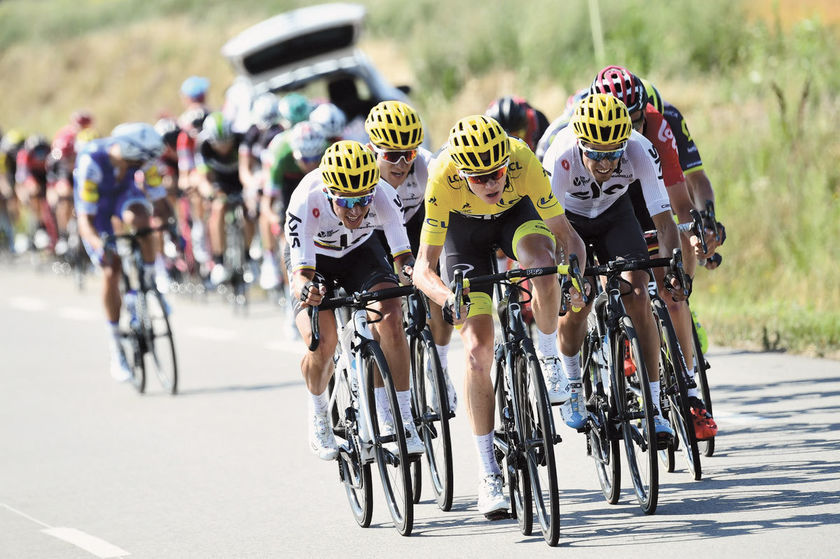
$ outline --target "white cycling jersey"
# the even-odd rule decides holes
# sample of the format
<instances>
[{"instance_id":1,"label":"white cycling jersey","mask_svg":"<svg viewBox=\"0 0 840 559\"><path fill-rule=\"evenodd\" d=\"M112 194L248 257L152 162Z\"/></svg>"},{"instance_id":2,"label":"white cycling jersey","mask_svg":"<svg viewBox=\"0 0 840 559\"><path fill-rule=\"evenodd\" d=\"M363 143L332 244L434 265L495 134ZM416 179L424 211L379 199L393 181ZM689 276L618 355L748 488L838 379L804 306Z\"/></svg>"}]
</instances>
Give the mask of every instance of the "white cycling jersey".
<instances>
[{"instance_id":1,"label":"white cycling jersey","mask_svg":"<svg viewBox=\"0 0 840 559\"><path fill-rule=\"evenodd\" d=\"M428 177L428 167L434 155L428 150L419 146L417 156L414 162L413 171L407 176L405 180L397 189L402 204L403 222L406 225L422 206L423 207L426 188Z\"/></svg>"},{"instance_id":2,"label":"white cycling jersey","mask_svg":"<svg viewBox=\"0 0 840 559\"><path fill-rule=\"evenodd\" d=\"M660 156L649 140L634 130L619 164L611 178L599 185L582 161L582 155L572 128L568 126L559 132L547 150L543 164L546 170L551 174L550 181L554 195L563 202L566 211L592 219L599 216L628 191L628 186L636 180L640 181L648 212L652 216L671 210L669 198L663 182Z\"/></svg>"},{"instance_id":3,"label":"white cycling jersey","mask_svg":"<svg viewBox=\"0 0 840 559\"><path fill-rule=\"evenodd\" d=\"M332 204L324 192L325 184L322 179L320 170L316 169L305 176L292 194L286 215L285 234L290 247L290 267L292 271L303 269L315 269L317 254L337 258L345 256L371 236L376 229L383 230L394 257L410 252L410 244L402 220L400 198L392 187L381 179L377 185L373 201L366 216L358 228L352 229L345 227L333 211Z\"/></svg>"}]
</instances>

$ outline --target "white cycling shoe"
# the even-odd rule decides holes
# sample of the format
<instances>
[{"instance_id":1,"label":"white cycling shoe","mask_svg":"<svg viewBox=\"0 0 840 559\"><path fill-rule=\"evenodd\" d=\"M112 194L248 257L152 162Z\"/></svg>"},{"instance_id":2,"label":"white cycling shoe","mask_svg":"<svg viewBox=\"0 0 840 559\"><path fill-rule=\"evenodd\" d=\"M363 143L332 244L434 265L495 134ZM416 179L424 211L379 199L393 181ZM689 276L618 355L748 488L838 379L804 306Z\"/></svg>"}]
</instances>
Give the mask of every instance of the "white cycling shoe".
<instances>
[{"instance_id":1,"label":"white cycling shoe","mask_svg":"<svg viewBox=\"0 0 840 559\"><path fill-rule=\"evenodd\" d=\"M127 359L123 351L117 347L112 347L111 351L110 366L110 373L113 379L120 383L127 382L133 377L133 373L127 361Z\"/></svg>"},{"instance_id":2,"label":"white cycling shoe","mask_svg":"<svg viewBox=\"0 0 840 559\"><path fill-rule=\"evenodd\" d=\"M562 369L562 364L560 360L557 356L545 356L539 355L538 358L543 374L550 402L553 404L561 404L567 402L570 396L569 384Z\"/></svg>"},{"instance_id":3,"label":"white cycling shoe","mask_svg":"<svg viewBox=\"0 0 840 559\"><path fill-rule=\"evenodd\" d=\"M503 479L501 474L488 474L481 478L479 484L477 506L479 512L483 514L490 520L498 520L508 517L510 505L507 497L504 492Z\"/></svg>"},{"instance_id":4,"label":"white cycling shoe","mask_svg":"<svg viewBox=\"0 0 840 559\"><path fill-rule=\"evenodd\" d=\"M321 414L315 413L311 415L309 423L309 436L310 450L321 459L329 461L335 459L338 455L338 447L329 421L326 414Z\"/></svg>"},{"instance_id":5,"label":"white cycling shoe","mask_svg":"<svg viewBox=\"0 0 840 559\"><path fill-rule=\"evenodd\" d=\"M267 291L276 288L279 284L279 279L277 266L274 259L264 258L260 268L260 276L259 283L261 288Z\"/></svg>"}]
</instances>

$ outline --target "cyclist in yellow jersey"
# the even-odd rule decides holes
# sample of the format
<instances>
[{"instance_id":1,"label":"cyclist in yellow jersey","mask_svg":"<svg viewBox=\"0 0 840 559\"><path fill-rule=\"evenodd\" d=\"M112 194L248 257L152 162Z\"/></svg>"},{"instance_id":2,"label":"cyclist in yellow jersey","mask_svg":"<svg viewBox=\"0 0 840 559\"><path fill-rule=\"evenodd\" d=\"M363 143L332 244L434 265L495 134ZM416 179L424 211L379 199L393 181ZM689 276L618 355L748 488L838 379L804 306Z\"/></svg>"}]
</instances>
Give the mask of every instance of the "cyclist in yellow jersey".
<instances>
[{"instance_id":1,"label":"cyclist in yellow jersey","mask_svg":"<svg viewBox=\"0 0 840 559\"><path fill-rule=\"evenodd\" d=\"M494 247L498 247L524 267L551 266L572 252L585 262L584 245L565 217L563 208L552 193L547 175L533 153L524 142L508 136L498 122L482 114L460 119L450 131L448 143L430 166L425 199L425 213L414 276L414 283L440 306L447 321L460 325L467 359L465 379L466 404L478 449L480 468L478 510L489 518L498 518L509 505L502 489L502 479L493 449L494 395L490 372L493 360L494 339L490 287L470 291L471 305L462 306L461 319L455 319L455 299L447 284L435 271L440 257L444 255L441 272L447 280L459 268L468 277L490 273ZM568 398L568 389L562 377L555 337L561 293L557 276L547 276L532 279L534 316L538 327L537 352L552 402L561 402ZM573 305L583 306L579 294L573 293Z\"/></svg>"}]
</instances>

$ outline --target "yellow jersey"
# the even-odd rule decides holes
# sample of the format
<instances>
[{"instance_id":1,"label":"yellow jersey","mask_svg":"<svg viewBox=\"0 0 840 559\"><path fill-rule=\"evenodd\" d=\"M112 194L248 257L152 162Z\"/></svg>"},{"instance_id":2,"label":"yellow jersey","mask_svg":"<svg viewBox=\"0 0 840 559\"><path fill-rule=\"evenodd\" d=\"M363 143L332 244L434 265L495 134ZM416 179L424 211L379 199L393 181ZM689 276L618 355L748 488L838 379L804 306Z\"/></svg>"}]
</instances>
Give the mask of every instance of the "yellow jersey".
<instances>
[{"instance_id":1,"label":"yellow jersey","mask_svg":"<svg viewBox=\"0 0 840 559\"><path fill-rule=\"evenodd\" d=\"M487 204L469 190L466 180L461 177L446 148L431 162L425 197L425 218L422 228L420 242L430 245L443 246L446 237L450 211L469 216L482 216L495 215L506 211L526 196L530 198L540 217L544 220L563 214L564 208L553 194L547 172L524 141L510 137L510 154L506 182L501 199L496 204Z\"/></svg>"}]
</instances>

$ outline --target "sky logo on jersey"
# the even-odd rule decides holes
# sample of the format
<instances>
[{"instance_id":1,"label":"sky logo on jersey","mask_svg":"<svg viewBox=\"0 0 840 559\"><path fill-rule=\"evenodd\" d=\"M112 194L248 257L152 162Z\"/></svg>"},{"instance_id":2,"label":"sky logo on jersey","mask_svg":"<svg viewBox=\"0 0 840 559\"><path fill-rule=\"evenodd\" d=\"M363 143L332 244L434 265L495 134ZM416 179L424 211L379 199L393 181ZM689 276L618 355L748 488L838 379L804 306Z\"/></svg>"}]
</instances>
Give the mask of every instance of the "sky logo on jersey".
<instances>
[{"instance_id":1,"label":"sky logo on jersey","mask_svg":"<svg viewBox=\"0 0 840 559\"><path fill-rule=\"evenodd\" d=\"M292 248L296 248L300 247L300 243L299 234L297 231L299 224L303 222L301 219L290 212L288 212L289 218L287 222L287 227L289 231L289 236L292 240Z\"/></svg>"}]
</instances>

